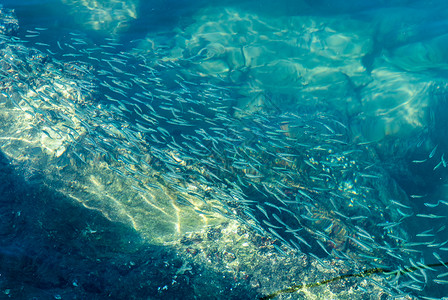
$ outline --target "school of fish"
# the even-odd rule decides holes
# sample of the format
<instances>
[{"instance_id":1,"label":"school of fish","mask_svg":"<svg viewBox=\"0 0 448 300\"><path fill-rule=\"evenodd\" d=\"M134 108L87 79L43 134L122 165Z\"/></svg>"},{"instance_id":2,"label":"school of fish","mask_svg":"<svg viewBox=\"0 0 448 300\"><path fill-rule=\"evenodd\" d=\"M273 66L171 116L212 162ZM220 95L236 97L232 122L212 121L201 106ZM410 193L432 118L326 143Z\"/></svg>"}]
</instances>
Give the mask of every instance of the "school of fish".
<instances>
[{"instance_id":1,"label":"school of fish","mask_svg":"<svg viewBox=\"0 0 448 300\"><path fill-rule=\"evenodd\" d=\"M389 275L387 286L380 286L392 296L418 295L430 287L448 285L447 271L424 266L430 263L447 261L448 241L446 223L448 199L428 200L425 195L407 195L382 165L374 142L395 134L405 138L404 131L415 132L426 126L426 116L420 111L426 109L427 91L437 87L432 82L419 80L418 75L384 67L367 71L361 60L373 41L343 30L327 19L292 19L289 24L294 31L282 30L278 20L272 24L256 15L230 10L205 12L198 16L196 22L176 37L176 45L170 48L151 36L125 45L115 38L104 38L100 44L81 32L71 32L53 43L39 40L47 28L35 28L18 37L15 29L0 34L0 150L19 167L25 170L29 180L39 180L89 209L97 210L111 220L128 224L153 243L162 243L179 238L183 234L232 220L245 224L257 232L281 242L278 252L290 251L309 254L325 268L332 268L321 259L328 256L344 260L348 264L390 269L418 268L419 272L405 272ZM376 107L375 101L393 91L380 95L381 88L404 83L413 88L400 93L414 95L403 102ZM446 168L444 145L427 143L430 149L426 157L412 162L418 165L437 157L434 170ZM273 61L268 54L276 50L275 40L263 46L274 35L297 53L279 52ZM355 94L347 94L347 86L364 86L364 90L354 89L366 100L362 107L370 113L359 113ZM367 129L356 124L369 123L376 116L381 128ZM335 79L344 88L334 89L334 99L325 98ZM236 36L226 31L251 27L251 32ZM421 224L419 233L408 230L408 223ZM405 115L398 127L386 120ZM415 200L423 201L425 210L416 211Z\"/></svg>"}]
</instances>

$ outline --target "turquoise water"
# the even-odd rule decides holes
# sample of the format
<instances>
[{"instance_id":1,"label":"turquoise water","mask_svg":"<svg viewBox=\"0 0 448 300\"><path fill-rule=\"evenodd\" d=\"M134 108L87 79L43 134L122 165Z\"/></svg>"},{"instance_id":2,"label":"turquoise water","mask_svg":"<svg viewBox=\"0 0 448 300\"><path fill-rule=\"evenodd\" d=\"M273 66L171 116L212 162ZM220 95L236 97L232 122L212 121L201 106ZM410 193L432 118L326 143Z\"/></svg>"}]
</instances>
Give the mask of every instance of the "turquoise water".
<instances>
[{"instance_id":1,"label":"turquoise water","mask_svg":"<svg viewBox=\"0 0 448 300\"><path fill-rule=\"evenodd\" d=\"M5 1L2 8L0 126L3 186L2 233L4 240L0 246L0 288L5 297L20 299L190 299L259 298L298 284L310 284L348 274L368 274L297 289L293 293L279 292L278 299L366 299L378 294L381 299L440 299L447 296L448 233L445 222L448 216L446 138L447 5L441 1L343 1L297 1L293 2L242 1L98 1L54 0L50 1Z\"/></svg>"}]
</instances>

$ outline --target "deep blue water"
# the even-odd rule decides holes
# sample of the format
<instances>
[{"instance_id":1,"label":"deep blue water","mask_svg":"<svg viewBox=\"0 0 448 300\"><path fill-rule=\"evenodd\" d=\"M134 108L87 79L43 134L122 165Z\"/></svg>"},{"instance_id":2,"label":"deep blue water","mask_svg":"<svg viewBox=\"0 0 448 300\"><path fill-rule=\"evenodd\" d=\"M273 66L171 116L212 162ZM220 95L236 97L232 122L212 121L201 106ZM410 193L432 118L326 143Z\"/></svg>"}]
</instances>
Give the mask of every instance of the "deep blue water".
<instances>
[{"instance_id":1,"label":"deep blue water","mask_svg":"<svg viewBox=\"0 0 448 300\"><path fill-rule=\"evenodd\" d=\"M443 1L118 1L23 1L3 0L3 7L14 9L20 28L10 34L20 39L2 46L19 44L38 51L11 57L12 65L4 68L2 133L3 177L4 216L13 215L2 227L5 241L0 248L0 273L6 274L0 287L10 298L44 298L47 291L54 297L98 299L128 295L134 298L206 298L203 293L216 293L213 297L258 297L295 284L286 280L260 287L255 272L246 275L254 281L236 286L219 277L225 266L219 265L216 272L185 249L167 246L199 228L225 223L220 217L246 224L253 231L277 241L276 247L297 255L304 253L318 261L329 256L347 263L342 273L356 273L360 265L392 271L407 267L415 270L387 275L380 273L382 293L389 297L398 296L443 298L448 295L444 262L448 260L447 132L448 4ZM187 274L183 260L209 270L210 282L218 288L196 287L199 270L177 285L166 283ZM73 216L57 197L77 203ZM108 264L124 264L109 276L103 274ZM143 268L145 255L151 256L152 273ZM84 251L86 231L104 236L90 239ZM363 297L379 293L369 285ZM120 292L112 287L124 275ZM14 81L7 72L16 68L18 75ZM295 239L294 227L300 227L301 238ZM32 228L34 222L51 227ZM205 221L213 213L223 216ZM42 213L32 213L45 203ZM99 229L91 229L89 218ZM129 287L137 281L141 289ZM362 289L354 294L362 300ZM434 270L424 267L434 263Z\"/></svg>"}]
</instances>

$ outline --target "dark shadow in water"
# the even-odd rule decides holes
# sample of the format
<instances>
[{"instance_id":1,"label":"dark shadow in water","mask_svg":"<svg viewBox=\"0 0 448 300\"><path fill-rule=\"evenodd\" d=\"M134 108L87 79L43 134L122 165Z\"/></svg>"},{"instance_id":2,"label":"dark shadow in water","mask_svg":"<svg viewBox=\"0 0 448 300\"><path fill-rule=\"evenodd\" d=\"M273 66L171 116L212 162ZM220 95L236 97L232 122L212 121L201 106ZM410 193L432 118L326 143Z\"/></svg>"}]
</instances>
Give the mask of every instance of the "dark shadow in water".
<instances>
[{"instance_id":1,"label":"dark shadow in water","mask_svg":"<svg viewBox=\"0 0 448 300\"><path fill-rule=\"evenodd\" d=\"M64 27L68 24L74 23L68 11L69 7L63 4L61 0L19 0L21 1L13 0L6 0L2 2L5 8L12 8L15 12L21 28L27 28L36 24L40 24L40 27Z\"/></svg>"},{"instance_id":2,"label":"dark shadow in water","mask_svg":"<svg viewBox=\"0 0 448 300\"><path fill-rule=\"evenodd\" d=\"M258 296L248 286L244 286L216 272L208 270L203 266L191 264L191 271L178 273L184 262L174 251L166 247L150 245L141 239L138 233L122 224L110 222L99 213L75 204L65 196L43 185L39 171L19 170L11 165L4 155L0 153L0 271L0 290L15 299L53 299L59 295L64 299L193 299L198 293L219 298L234 299ZM19 173L27 175L19 177Z\"/></svg>"}]
</instances>

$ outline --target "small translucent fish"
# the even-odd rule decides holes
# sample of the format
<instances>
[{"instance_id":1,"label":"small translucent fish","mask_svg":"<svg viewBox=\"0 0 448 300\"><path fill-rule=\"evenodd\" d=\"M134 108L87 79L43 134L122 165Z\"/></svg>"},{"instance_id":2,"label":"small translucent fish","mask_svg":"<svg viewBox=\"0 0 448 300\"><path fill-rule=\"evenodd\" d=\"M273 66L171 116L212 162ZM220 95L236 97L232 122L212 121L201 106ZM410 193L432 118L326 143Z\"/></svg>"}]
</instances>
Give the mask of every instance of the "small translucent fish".
<instances>
[{"instance_id":1,"label":"small translucent fish","mask_svg":"<svg viewBox=\"0 0 448 300\"><path fill-rule=\"evenodd\" d=\"M369 174L363 173L359 173L360 176L366 178L370 178L379 179L380 177L376 175Z\"/></svg>"},{"instance_id":2,"label":"small translucent fish","mask_svg":"<svg viewBox=\"0 0 448 300\"><path fill-rule=\"evenodd\" d=\"M422 143L423 145L424 139L420 139L417 144L417 148L421 147Z\"/></svg>"},{"instance_id":3,"label":"small translucent fish","mask_svg":"<svg viewBox=\"0 0 448 300\"><path fill-rule=\"evenodd\" d=\"M407 214L403 212L398 208L397 207L397 212L404 217L404 218L409 217L413 215L411 212L411 214Z\"/></svg>"},{"instance_id":4,"label":"small translucent fish","mask_svg":"<svg viewBox=\"0 0 448 300\"><path fill-rule=\"evenodd\" d=\"M301 242L308 246L310 248L312 248L310 244L306 242L306 240L300 236L294 233L295 234L293 234L295 238L299 240Z\"/></svg>"},{"instance_id":5,"label":"small translucent fish","mask_svg":"<svg viewBox=\"0 0 448 300\"><path fill-rule=\"evenodd\" d=\"M321 248L329 255L331 255L323 244L320 240L316 240L316 241Z\"/></svg>"},{"instance_id":6,"label":"small translucent fish","mask_svg":"<svg viewBox=\"0 0 448 300\"><path fill-rule=\"evenodd\" d=\"M279 218L281 217L278 217L274 212L272 215L277 222L278 222L284 226L287 227L288 225Z\"/></svg>"},{"instance_id":7,"label":"small translucent fish","mask_svg":"<svg viewBox=\"0 0 448 300\"><path fill-rule=\"evenodd\" d=\"M282 227L276 226L266 220L261 221L267 225L267 226L278 229L283 229Z\"/></svg>"},{"instance_id":8,"label":"small translucent fish","mask_svg":"<svg viewBox=\"0 0 448 300\"><path fill-rule=\"evenodd\" d=\"M438 273L437 278L441 278L446 277L448 276L448 272L443 273L439 274Z\"/></svg>"},{"instance_id":9,"label":"small translucent fish","mask_svg":"<svg viewBox=\"0 0 448 300\"><path fill-rule=\"evenodd\" d=\"M448 284L448 280L437 279L433 279L434 282L440 284Z\"/></svg>"},{"instance_id":10,"label":"small translucent fish","mask_svg":"<svg viewBox=\"0 0 448 300\"><path fill-rule=\"evenodd\" d=\"M429 229L423 232L421 232L421 234L425 234L429 233L433 231L432 227L431 229Z\"/></svg>"},{"instance_id":11,"label":"small translucent fish","mask_svg":"<svg viewBox=\"0 0 448 300\"><path fill-rule=\"evenodd\" d=\"M386 249L386 254L387 254L397 259L402 260L404 259L398 254L391 252L393 251L387 250Z\"/></svg>"},{"instance_id":12,"label":"small translucent fish","mask_svg":"<svg viewBox=\"0 0 448 300\"><path fill-rule=\"evenodd\" d=\"M42 132L46 135L51 139L53 139L49 133L48 131L42 129Z\"/></svg>"},{"instance_id":13,"label":"small translucent fish","mask_svg":"<svg viewBox=\"0 0 448 300\"><path fill-rule=\"evenodd\" d=\"M443 204L448 205L448 202L444 200L439 200L436 204L430 203L424 203L424 205L428 207L433 208L437 207L438 205L442 203Z\"/></svg>"},{"instance_id":14,"label":"small translucent fish","mask_svg":"<svg viewBox=\"0 0 448 300\"><path fill-rule=\"evenodd\" d=\"M309 253L309 255L313 257L322 267L328 270L332 270L333 269L332 266L331 266L327 263L322 260L316 255L312 253Z\"/></svg>"},{"instance_id":15,"label":"small translucent fish","mask_svg":"<svg viewBox=\"0 0 448 300\"><path fill-rule=\"evenodd\" d=\"M434 208L438 206L440 202L439 200L436 204L429 203L425 203L423 204L427 207Z\"/></svg>"},{"instance_id":16,"label":"small translucent fish","mask_svg":"<svg viewBox=\"0 0 448 300\"><path fill-rule=\"evenodd\" d=\"M446 229L446 225L443 225L443 226L439 228L436 232L438 233ZM446 241L445 242L441 244L441 246L446 244L448 241L448 240Z\"/></svg>"},{"instance_id":17,"label":"small translucent fish","mask_svg":"<svg viewBox=\"0 0 448 300\"><path fill-rule=\"evenodd\" d=\"M132 187L133 189L143 193L145 193L147 192L138 187L133 185L131 185L131 189Z\"/></svg>"},{"instance_id":18,"label":"small translucent fish","mask_svg":"<svg viewBox=\"0 0 448 300\"><path fill-rule=\"evenodd\" d=\"M446 216L442 216L431 214L417 214L416 216L424 218L429 218L433 219L442 218L446 218Z\"/></svg>"},{"instance_id":19,"label":"small translucent fish","mask_svg":"<svg viewBox=\"0 0 448 300\"><path fill-rule=\"evenodd\" d=\"M419 283L420 283L424 284L425 282L418 279L414 276L413 276L411 272L406 272L408 273L404 273L413 280Z\"/></svg>"},{"instance_id":20,"label":"small translucent fish","mask_svg":"<svg viewBox=\"0 0 448 300\"><path fill-rule=\"evenodd\" d=\"M334 213L346 219L348 219L350 218L346 216L338 211L335 210ZM380 226L380 224L377 225Z\"/></svg>"},{"instance_id":21,"label":"small translucent fish","mask_svg":"<svg viewBox=\"0 0 448 300\"><path fill-rule=\"evenodd\" d=\"M309 166L316 170L318 169L310 162L311 161L306 160L303 161Z\"/></svg>"},{"instance_id":22,"label":"small translucent fish","mask_svg":"<svg viewBox=\"0 0 448 300\"><path fill-rule=\"evenodd\" d=\"M423 198L427 196L428 195L410 195L411 198Z\"/></svg>"},{"instance_id":23,"label":"small translucent fish","mask_svg":"<svg viewBox=\"0 0 448 300\"><path fill-rule=\"evenodd\" d=\"M389 201L396 205L404 208L411 209L411 207L405 205L395 200L391 200Z\"/></svg>"},{"instance_id":24,"label":"small translucent fish","mask_svg":"<svg viewBox=\"0 0 448 300\"><path fill-rule=\"evenodd\" d=\"M73 32L69 32L70 35L75 36L82 36L82 33L76 32L77 33Z\"/></svg>"},{"instance_id":25,"label":"small translucent fish","mask_svg":"<svg viewBox=\"0 0 448 300\"><path fill-rule=\"evenodd\" d=\"M50 47L50 45L45 43L37 42L34 44L41 46Z\"/></svg>"},{"instance_id":26,"label":"small translucent fish","mask_svg":"<svg viewBox=\"0 0 448 300\"><path fill-rule=\"evenodd\" d=\"M413 160L412 163L423 163L427 161L427 159L423 159L425 160Z\"/></svg>"},{"instance_id":27,"label":"small translucent fish","mask_svg":"<svg viewBox=\"0 0 448 300\"><path fill-rule=\"evenodd\" d=\"M438 147L438 144L437 144L430 153L429 156L429 158L432 158L435 154Z\"/></svg>"},{"instance_id":28,"label":"small translucent fish","mask_svg":"<svg viewBox=\"0 0 448 300\"><path fill-rule=\"evenodd\" d=\"M185 198L179 195L178 194L176 201L176 203L181 205L186 206L195 207L192 203Z\"/></svg>"},{"instance_id":29,"label":"small translucent fish","mask_svg":"<svg viewBox=\"0 0 448 300\"><path fill-rule=\"evenodd\" d=\"M366 244L360 241L359 240L347 235L345 237L351 240L359 246L364 249L368 251L372 251L372 248Z\"/></svg>"},{"instance_id":30,"label":"small translucent fish","mask_svg":"<svg viewBox=\"0 0 448 300\"><path fill-rule=\"evenodd\" d=\"M434 171L439 168L442 164L442 161L440 161L433 169Z\"/></svg>"},{"instance_id":31,"label":"small translucent fish","mask_svg":"<svg viewBox=\"0 0 448 300\"><path fill-rule=\"evenodd\" d=\"M434 234L426 233L422 233L415 235L418 237L432 237L436 236Z\"/></svg>"},{"instance_id":32,"label":"small translucent fish","mask_svg":"<svg viewBox=\"0 0 448 300\"><path fill-rule=\"evenodd\" d=\"M436 272L437 270L429 266L424 264L421 262L417 261L416 264L421 267L421 268L430 270Z\"/></svg>"},{"instance_id":33,"label":"small translucent fish","mask_svg":"<svg viewBox=\"0 0 448 300\"><path fill-rule=\"evenodd\" d=\"M391 233L387 233L388 236L394 238L396 240L403 241L401 242L405 242L407 241L403 238L399 236L395 235Z\"/></svg>"},{"instance_id":34,"label":"small translucent fish","mask_svg":"<svg viewBox=\"0 0 448 300\"><path fill-rule=\"evenodd\" d=\"M312 201L314 200L308 195L308 194L303 191L304 190L299 189L298 192L303 196L307 198Z\"/></svg>"},{"instance_id":35,"label":"small translucent fish","mask_svg":"<svg viewBox=\"0 0 448 300\"><path fill-rule=\"evenodd\" d=\"M356 144L360 146L363 145L367 145L376 143L376 141L365 141L367 142L363 142Z\"/></svg>"},{"instance_id":36,"label":"small translucent fish","mask_svg":"<svg viewBox=\"0 0 448 300\"><path fill-rule=\"evenodd\" d=\"M262 178L265 176L261 175L254 175L249 173L245 173L245 176L249 178L254 179Z\"/></svg>"},{"instance_id":37,"label":"small translucent fish","mask_svg":"<svg viewBox=\"0 0 448 300\"><path fill-rule=\"evenodd\" d=\"M286 242L280 235L281 234L279 234L272 228L268 228L268 231L272 233L275 237Z\"/></svg>"},{"instance_id":38,"label":"small translucent fish","mask_svg":"<svg viewBox=\"0 0 448 300\"><path fill-rule=\"evenodd\" d=\"M443 265L447 268L448 268L448 267L437 252L433 252L433 256Z\"/></svg>"},{"instance_id":39,"label":"small translucent fish","mask_svg":"<svg viewBox=\"0 0 448 300\"><path fill-rule=\"evenodd\" d=\"M276 250L281 254L284 256L288 256L287 255L280 247L275 244L273 245Z\"/></svg>"},{"instance_id":40,"label":"small translucent fish","mask_svg":"<svg viewBox=\"0 0 448 300\"><path fill-rule=\"evenodd\" d=\"M267 217L265 218L269 218L269 217L265 209L261 206L257 204L256 207Z\"/></svg>"},{"instance_id":41,"label":"small translucent fish","mask_svg":"<svg viewBox=\"0 0 448 300\"><path fill-rule=\"evenodd\" d=\"M377 224L377 226L382 227L385 229L389 229L397 226L403 223L400 221L398 222L389 222L381 223Z\"/></svg>"},{"instance_id":42,"label":"small translucent fish","mask_svg":"<svg viewBox=\"0 0 448 300\"><path fill-rule=\"evenodd\" d=\"M349 219L353 221L367 219L369 218L366 216L356 216L354 217L350 217Z\"/></svg>"}]
</instances>

